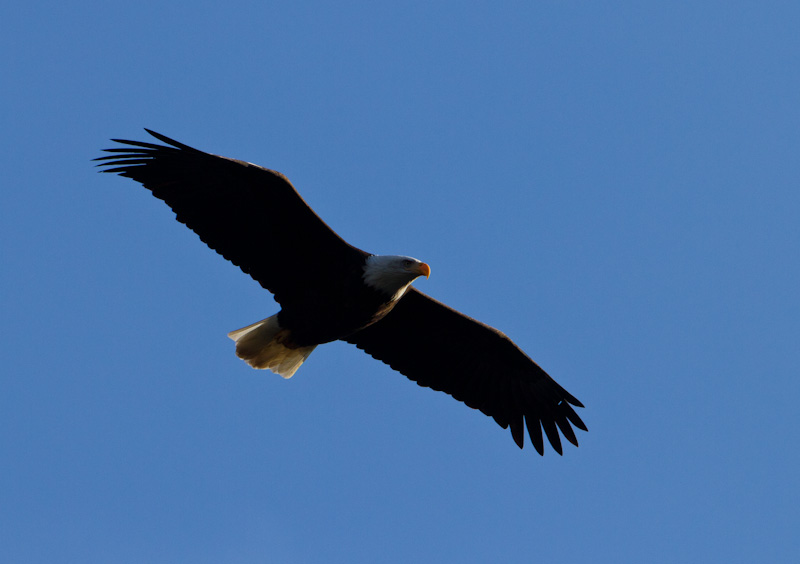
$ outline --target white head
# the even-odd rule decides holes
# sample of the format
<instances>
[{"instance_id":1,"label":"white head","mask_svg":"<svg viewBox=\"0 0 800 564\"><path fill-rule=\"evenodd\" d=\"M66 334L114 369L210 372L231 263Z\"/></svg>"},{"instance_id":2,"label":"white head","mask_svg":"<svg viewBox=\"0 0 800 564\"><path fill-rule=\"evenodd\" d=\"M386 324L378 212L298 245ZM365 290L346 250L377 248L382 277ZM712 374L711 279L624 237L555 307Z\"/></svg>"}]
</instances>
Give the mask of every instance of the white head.
<instances>
[{"instance_id":1,"label":"white head","mask_svg":"<svg viewBox=\"0 0 800 564\"><path fill-rule=\"evenodd\" d=\"M386 255L387 256L373 255L366 259L363 277L366 284L383 292L390 296L392 300L399 299L414 280L421 275L428 277L430 273L430 267L425 263L411 257Z\"/></svg>"}]
</instances>

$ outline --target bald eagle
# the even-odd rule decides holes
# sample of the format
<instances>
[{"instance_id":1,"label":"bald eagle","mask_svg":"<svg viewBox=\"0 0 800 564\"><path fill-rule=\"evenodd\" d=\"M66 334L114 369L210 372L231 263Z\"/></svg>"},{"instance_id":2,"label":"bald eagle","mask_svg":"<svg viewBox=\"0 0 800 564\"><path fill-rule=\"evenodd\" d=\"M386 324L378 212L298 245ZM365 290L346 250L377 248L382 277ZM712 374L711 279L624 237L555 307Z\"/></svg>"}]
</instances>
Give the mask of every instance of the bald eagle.
<instances>
[{"instance_id":1,"label":"bald eagle","mask_svg":"<svg viewBox=\"0 0 800 564\"><path fill-rule=\"evenodd\" d=\"M115 173L139 182L174 211L178 221L188 226L209 246L273 293L281 308L277 314L227 334L236 344L236 354L253 368L268 369L289 379L318 345L338 340L349 342L422 386L443 392L493 418L503 428L509 428L516 445L523 447L525 426L536 452L544 453L542 429L556 453L563 453L558 429L569 442L579 445L571 425L584 431L588 430L572 406L584 407L504 334L441 303L410 286L417 277L430 275L429 265L408 256L376 256L348 244L319 218L283 174L250 163L202 152L151 130L145 131L167 145L118 139L111 140L125 146L104 150L112 155L97 158L102 172Z\"/></svg>"}]
</instances>

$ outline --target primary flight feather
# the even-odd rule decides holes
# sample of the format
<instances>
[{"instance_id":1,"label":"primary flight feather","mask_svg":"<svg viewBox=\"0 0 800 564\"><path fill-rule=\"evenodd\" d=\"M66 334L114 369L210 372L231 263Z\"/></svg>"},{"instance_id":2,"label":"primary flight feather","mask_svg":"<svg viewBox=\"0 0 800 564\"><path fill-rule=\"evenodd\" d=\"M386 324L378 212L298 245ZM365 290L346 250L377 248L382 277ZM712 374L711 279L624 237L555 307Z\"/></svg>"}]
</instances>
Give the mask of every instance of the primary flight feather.
<instances>
[{"instance_id":1,"label":"primary flight feather","mask_svg":"<svg viewBox=\"0 0 800 564\"><path fill-rule=\"evenodd\" d=\"M104 150L112 155L98 158L103 172L115 173L139 182L173 209L179 222L186 224L210 247L243 270L273 294L281 309L278 314L228 334L236 343L236 354L254 368L269 369L289 379L318 345L337 340L349 342L421 385L441 391L494 418L501 427L510 429L517 446L523 447L525 426L536 451L544 453L543 433L557 452L562 453L559 431L572 444L578 445L572 426L585 431L586 427L572 406L584 407L501 332L452 309L410 286L417 277L430 275L430 266L412 257L372 255L347 243L319 218L282 174L253 164L200 151L152 131L145 130L166 145L117 139L112 140L126 146Z\"/></svg>"}]
</instances>

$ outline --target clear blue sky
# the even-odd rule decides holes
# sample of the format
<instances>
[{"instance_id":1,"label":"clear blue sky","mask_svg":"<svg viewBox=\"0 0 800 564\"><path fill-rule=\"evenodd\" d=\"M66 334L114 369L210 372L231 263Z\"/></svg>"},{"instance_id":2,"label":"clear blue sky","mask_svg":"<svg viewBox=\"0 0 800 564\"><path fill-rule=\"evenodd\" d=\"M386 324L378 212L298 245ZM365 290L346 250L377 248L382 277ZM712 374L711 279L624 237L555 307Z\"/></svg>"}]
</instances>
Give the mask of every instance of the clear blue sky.
<instances>
[{"instance_id":1,"label":"clear blue sky","mask_svg":"<svg viewBox=\"0 0 800 564\"><path fill-rule=\"evenodd\" d=\"M0 10L2 150L0 308L4 327L0 357L0 561L11 563L557 562L561 563L794 562L800 557L798 369L800 365L800 5L796 2L232 2L8 2ZM146 139L145 126L207 151L252 161L285 172L320 215L349 241L372 252L412 255L432 264L432 277L416 283L421 290L506 332L587 407L580 412L590 429L562 456L517 450L507 430L445 395L421 388L345 343L320 346L292 380L250 369L235 357L226 333L274 313L278 307L256 283L206 247L159 202L133 181L96 173L90 162L115 137Z\"/></svg>"}]
</instances>

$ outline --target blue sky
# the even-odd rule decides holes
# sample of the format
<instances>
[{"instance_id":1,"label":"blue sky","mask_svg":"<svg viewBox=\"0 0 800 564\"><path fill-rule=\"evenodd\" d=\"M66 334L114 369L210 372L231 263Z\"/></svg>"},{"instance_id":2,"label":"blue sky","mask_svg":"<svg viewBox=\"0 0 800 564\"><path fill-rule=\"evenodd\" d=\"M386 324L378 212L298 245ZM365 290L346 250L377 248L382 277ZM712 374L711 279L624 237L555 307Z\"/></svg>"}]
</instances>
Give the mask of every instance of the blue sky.
<instances>
[{"instance_id":1,"label":"blue sky","mask_svg":"<svg viewBox=\"0 0 800 564\"><path fill-rule=\"evenodd\" d=\"M798 456L800 333L800 103L800 7L794 2L435 2L235 2L19 3L1 7L3 185L0 191L0 306L5 328L0 350L0 559L4 562L160 563L193 562L794 562L800 554ZM145 126L205 150L258 163L284 172L318 213L350 242L371 252L414 255L432 265L432 277L416 283L421 290L506 332L587 407L579 413L590 428L561 456L517 449L507 431L445 395L421 388L345 343L319 347L292 380L250 369L235 357L226 333L278 311L268 292L207 248L158 201L130 180L96 174L90 162L113 137L146 139Z\"/></svg>"}]
</instances>

